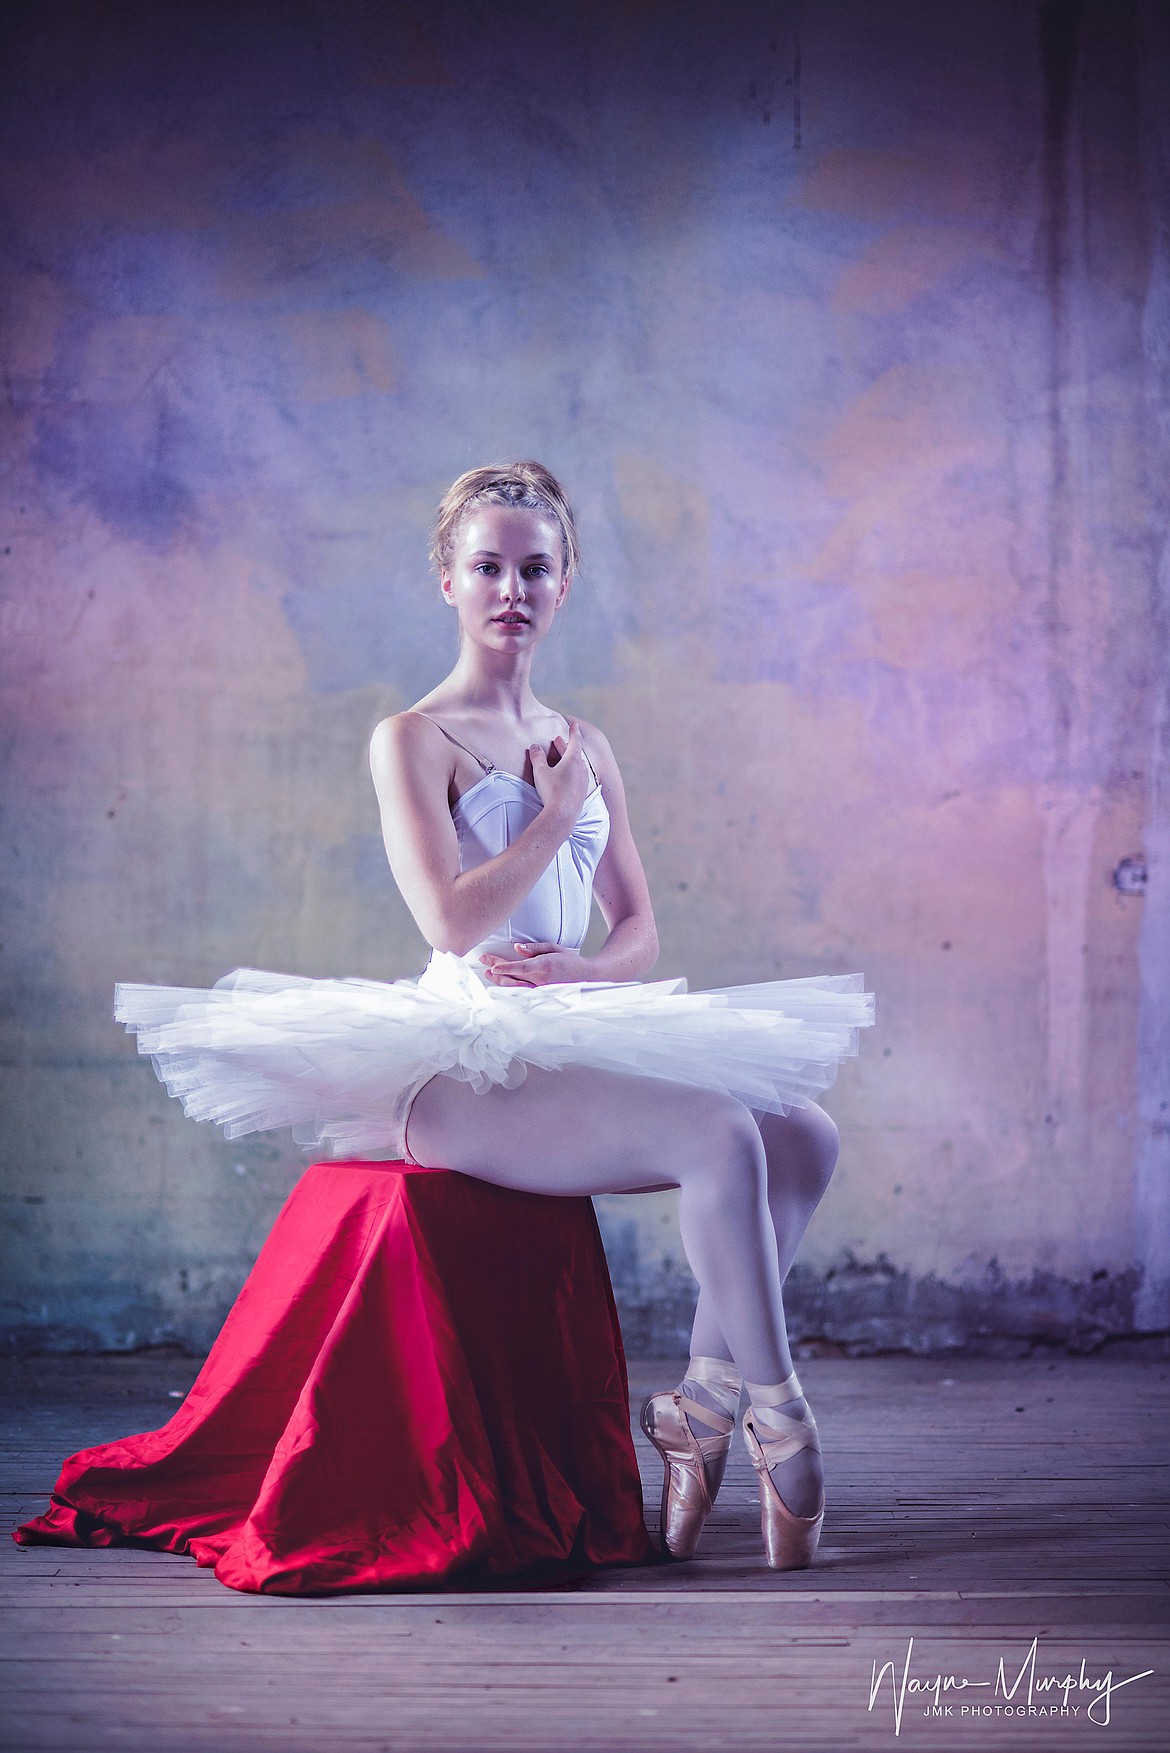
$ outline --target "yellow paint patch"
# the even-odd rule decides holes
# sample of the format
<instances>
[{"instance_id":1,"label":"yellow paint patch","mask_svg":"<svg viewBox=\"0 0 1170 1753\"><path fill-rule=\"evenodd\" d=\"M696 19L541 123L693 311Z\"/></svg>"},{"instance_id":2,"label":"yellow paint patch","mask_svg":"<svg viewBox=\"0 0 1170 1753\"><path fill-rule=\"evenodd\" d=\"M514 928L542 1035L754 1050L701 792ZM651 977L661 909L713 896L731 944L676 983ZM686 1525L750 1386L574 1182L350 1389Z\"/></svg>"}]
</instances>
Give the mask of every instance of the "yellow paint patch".
<instances>
[{"instance_id":1,"label":"yellow paint patch","mask_svg":"<svg viewBox=\"0 0 1170 1753\"><path fill-rule=\"evenodd\" d=\"M702 489L671 474L646 457L630 452L615 459L614 482L622 512L632 527L632 555L645 624L660 625L667 636L677 638L694 616L705 612L709 595L711 568L710 504Z\"/></svg>"},{"instance_id":2,"label":"yellow paint patch","mask_svg":"<svg viewBox=\"0 0 1170 1753\"><path fill-rule=\"evenodd\" d=\"M857 580L858 593L871 599L875 612L851 628L849 655L914 673L958 673L988 659L1003 636L1004 606L994 588L995 580L983 575L958 575L942 564L937 571L908 571L874 581L862 573Z\"/></svg>"},{"instance_id":3,"label":"yellow paint patch","mask_svg":"<svg viewBox=\"0 0 1170 1753\"><path fill-rule=\"evenodd\" d=\"M387 393L393 389L395 378L392 352L387 325L371 313L357 309L337 312L296 313L277 318L274 326L283 344L284 361L288 375L297 384L297 400L310 403L349 398L371 392Z\"/></svg>"},{"instance_id":4,"label":"yellow paint patch","mask_svg":"<svg viewBox=\"0 0 1170 1753\"><path fill-rule=\"evenodd\" d=\"M988 179L970 161L948 162L944 159L877 150L837 149L825 153L798 186L794 196L797 205L817 211L838 213L849 217L874 220L911 213L942 219L966 220L993 217L995 189Z\"/></svg>"},{"instance_id":5,"label":"yellow paint patch","mask_svg":"<svg viewBox=\"0 0 1170 1753\"><path fill-rule=\"evenodd\" d=\"M478 278L482 270L461 244L444 232L421 207L379 141L307 136L297 141L287 164L289 178L302 180L306 196L294 209L238 219L223 275L225 292L252 299L271 293L286 296L288 280L329 271L330 267L351 262L445 280Z\"/></svg>"},{"instance_id":6,"label":"yellow paint patch","mask_svg":"<svg viewBox=\"0 0 1170 1753\"><path fill-rule=\"evenodd\" d=\"M874 314L892 314L905 308L918 297L942 283L963 264L975 258L1000 254L979 233L951 227L901 225L875 241L841 276L833 292L832 307L840 313L862 311Z\"/></svg>"},{"instance_id":7,"label":"yellow paint patch","mask_svg":"<svg viewBox=\"0 0 1170 1753\"><path fill-rule=\"evenodd\" d=\"M925 475L936 481L940 470L985 451L987 440L972 421L964 421L965 406L978 384L966 374L899 365L891 367L849 404L821 448L828 471L827 485L831 494L847 498L879 486L886 492L900 477Z\"/></svg>"},{"instance_id":8,"label":"yellow paint patch","mask_svg":"<svg viewBox=\"0 0 1170 1753\"><path fill-rule=\"evenodd\" d=\"M709 539L709 502L700 489L677 478L645 456L628 453L616 459L615 483L622 512L658 541L667 544L693 547L698 540L706 544Z\"/></svg>"}]
</instances>

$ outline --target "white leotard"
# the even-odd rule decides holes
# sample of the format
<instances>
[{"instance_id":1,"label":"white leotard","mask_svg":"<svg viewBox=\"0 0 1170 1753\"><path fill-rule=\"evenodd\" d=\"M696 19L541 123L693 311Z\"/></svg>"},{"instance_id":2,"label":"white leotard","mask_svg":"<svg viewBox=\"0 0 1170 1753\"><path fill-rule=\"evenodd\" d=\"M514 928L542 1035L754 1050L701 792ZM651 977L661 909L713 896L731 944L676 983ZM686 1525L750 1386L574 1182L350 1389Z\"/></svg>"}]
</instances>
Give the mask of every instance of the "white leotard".
<instances>
[{"instance_id":1,"label":"white leotard","mask_svg":"<svg viewBox=\"0 0 1170 1753\"><path fill-rule=\"evenodd\" d=\"M583 945L590 919L593 877L608 840L611 819L591 761L594 784L570 833L532 889L496 931L460 958L475 967L483 950L514 958L514 942L554 943L576 951ZM522 833L543 807L536 787L470 749L435 720L419 712L485 768L482 778L457 798L451 812L459 843L461 871L471 870L497 856Z\"/></svg>"}]
</instances>

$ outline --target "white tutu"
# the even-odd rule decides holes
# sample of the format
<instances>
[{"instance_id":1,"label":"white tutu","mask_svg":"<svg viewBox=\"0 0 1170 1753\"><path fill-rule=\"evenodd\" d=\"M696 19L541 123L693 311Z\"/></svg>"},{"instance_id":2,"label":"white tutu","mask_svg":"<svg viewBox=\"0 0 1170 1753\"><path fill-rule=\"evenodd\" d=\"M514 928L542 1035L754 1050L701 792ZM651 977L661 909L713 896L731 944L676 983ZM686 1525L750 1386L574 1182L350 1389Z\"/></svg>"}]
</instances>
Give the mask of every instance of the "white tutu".
<instances>
[{"instance_id":1,"label":"white tutu","mask_svg":"<svg viewBox=\"0 0 1170 1753\"><path fill-rule=\"evenodd\" d=\"M421 977L386 983L356 978L314 979L243 969L222 978L212 990L125 984L116 987L114 1017L137 1035L138 1050L151 1056L158 1075L191 1118L219 1122L229 1137L290 1126L304 1145L340 1156L404 1151L403 1121L408 1098L436 1072L468 1083L479 1093L494 1084L515 1088L531 1065L555 1070L569 1063L666 1079L730 1094L758 1112L786 1112L813 1099L833 1082L840 1062L858 1052L859 1031L874 1021L874 1001L860 974L822 975L688 993L685 981L568 983L530 988L491 987L465 959L436 951Z\"/></svg>"}]
</instances>

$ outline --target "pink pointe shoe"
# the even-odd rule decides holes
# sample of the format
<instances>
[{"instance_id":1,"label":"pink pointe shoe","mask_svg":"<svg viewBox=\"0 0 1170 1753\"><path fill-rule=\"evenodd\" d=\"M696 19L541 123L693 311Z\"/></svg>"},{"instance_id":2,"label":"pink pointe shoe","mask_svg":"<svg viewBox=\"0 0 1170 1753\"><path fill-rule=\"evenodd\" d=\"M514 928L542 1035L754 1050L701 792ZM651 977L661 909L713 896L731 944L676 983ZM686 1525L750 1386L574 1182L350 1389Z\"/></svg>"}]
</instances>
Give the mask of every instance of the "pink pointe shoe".
<instances>
[{"instance_id":1,"label":"pink pointe shoe","mask_svg":"<svg viewBox=\"0 0 1170 1753\"><path fill-rule=\"evenodd\" d=\"M768 1566L778 1571L810 1566L819 1540L825 1505L823 1487L819 1511L811 1517L797 1516L785 1505L768 1471L806 1447L821 1452L815 1421L808 1407L797 1417L769 1407L771 1418L791 1428L774 1432L754 1421L752 1408L745 1413L742 1428L749 1455L758 1475L763 1539ZM790 1390L789 1399L803 1397L795 1372L782 1385Z\"/></svg>"},{"instance_id":2,"label":"pink pointe shoe","mask_svg":"<svg viewBox=\"0 0 1170 1753\"><path fill-rule=\"evenodd\" d=\"M654 1393L642 1405L641 1428L664 1460L664 1473L661 1510L661 1539L665 1554L680 1560L692 1558L724 1473L735 1419L695 1402L676 1390ZM688 1412L713 1428L711 1437L696 1437L688 1422Z\"/></svg>"}]
</instances>

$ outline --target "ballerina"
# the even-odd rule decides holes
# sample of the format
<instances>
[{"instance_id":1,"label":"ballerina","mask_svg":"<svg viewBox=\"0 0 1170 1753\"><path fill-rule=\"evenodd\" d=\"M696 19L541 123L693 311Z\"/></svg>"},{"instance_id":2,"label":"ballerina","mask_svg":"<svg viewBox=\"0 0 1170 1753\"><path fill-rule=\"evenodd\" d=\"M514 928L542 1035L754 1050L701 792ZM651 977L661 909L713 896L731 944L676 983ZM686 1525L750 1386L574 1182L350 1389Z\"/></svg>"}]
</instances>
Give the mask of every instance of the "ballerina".
<instances>
[{"instance_id":1,"label":"ballerina","mask_svg":"<svg viewBox=\"0 0 1170 1753\"><path fill-rule=\"evenodd\" d=\"M568 1196L678 1188L681 1239L700 1288L688 1367L678 1387L649 1396L640 1422L664 1461L662 1541L671 1557L691 1557L718 1491L744 1383L750 1397L742 1428L758 1480L766 1561L778 1570L811 1563L824 1516L823 1470L815 1421L792 1367L781 1285L837 1161L838 1129L816 1101L874 1016L859 973L689 992L683 979L644 983L659 950L648 886L630 827L619 766L601 729L542 704L531 687L532 658L563 608L579 561L577 526L561 485L538 463L472 470L453 485L440 506L432 547L443 597L458 619L460 650L452 672L412 707L382 720L371 737L370 760L390 870L433 953L417 980L312 980L239 969L210 991L119 985L114 1008L192 1117L219 1121L230 1135L292 1124L304 1142L455 1170L505 1187ZM596 953L581 951L595 897L609 932Z\"/></svg>"}]
</instances>

